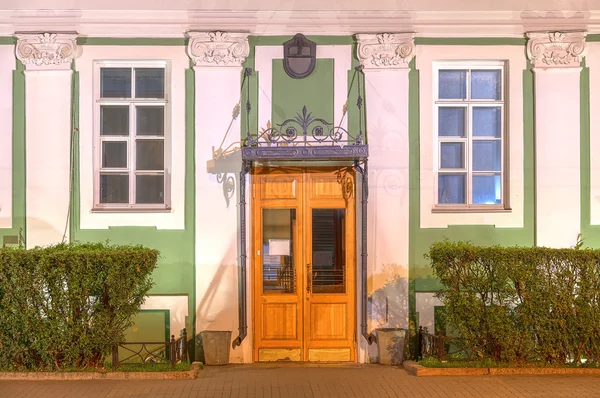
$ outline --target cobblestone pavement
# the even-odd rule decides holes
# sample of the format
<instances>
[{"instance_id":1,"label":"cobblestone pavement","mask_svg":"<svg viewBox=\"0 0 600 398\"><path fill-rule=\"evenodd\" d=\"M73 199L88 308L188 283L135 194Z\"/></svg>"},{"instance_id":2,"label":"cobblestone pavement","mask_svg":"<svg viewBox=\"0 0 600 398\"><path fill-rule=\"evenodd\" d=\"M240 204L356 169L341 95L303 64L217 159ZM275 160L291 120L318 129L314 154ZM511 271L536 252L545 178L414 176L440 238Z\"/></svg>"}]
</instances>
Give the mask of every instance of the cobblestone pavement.
<instances>
[{"instance_id":1,"label":"cobblestone pavement","mask_svg":"<svg viewBox=\"0 0 600 398\"><path fill-rule=\"evenodd\" d=\"M600 397L600 376L512 376L418 377L410 376L401 368L371 365L333 366L244 365L230 365L223 367L206 367L195 380L167 381L106 381L102 380L84 381L0 381L0 397L83 397L87 398L104 397L374 397L378 398L395 397L579 397Z\"/></svg>"}]
</instances>

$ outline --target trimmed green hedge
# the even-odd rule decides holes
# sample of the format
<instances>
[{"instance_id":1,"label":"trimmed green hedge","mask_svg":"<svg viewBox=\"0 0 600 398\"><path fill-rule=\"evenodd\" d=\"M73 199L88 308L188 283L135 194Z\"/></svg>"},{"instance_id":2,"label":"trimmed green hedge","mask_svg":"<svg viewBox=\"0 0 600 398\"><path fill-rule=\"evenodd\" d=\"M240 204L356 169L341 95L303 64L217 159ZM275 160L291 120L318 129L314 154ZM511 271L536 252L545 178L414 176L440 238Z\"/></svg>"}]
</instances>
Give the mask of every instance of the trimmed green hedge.
<instances>
[{"instance_id":1,"label":"trimmed green hedge","mask_svg":"<svg viewBox=\"0 0 600 398\"><path fill-rule=\"evenodd\" d=\"M445 287L437 296L445 303L447 324L458 335L465 338L481 358L491 358L498 361L518 362L533 361L556 365L583 363L597 367L600 363L600 250L509 247L480 247L462 242L440 242L432 245L428 255L435 273Z\"/></svg>"},{"instance_id":2,"label":"trimmed green hedge","mask_svg":"<svg viewBox=\"0 0 600 398\"><path fill-rule=\"evenodd\" d=\"M0 249L0 369L11 370L56 370L66 368L102 367L104 356L109 354L113 345L123 340L125 331L132 323L132 318L139 309L152 285L150 275L155 268L159 253L155 250L134 246L112 246L99 244L86 244L60 245L29 250L6 248Z\"/></svg>"}]
</instances>

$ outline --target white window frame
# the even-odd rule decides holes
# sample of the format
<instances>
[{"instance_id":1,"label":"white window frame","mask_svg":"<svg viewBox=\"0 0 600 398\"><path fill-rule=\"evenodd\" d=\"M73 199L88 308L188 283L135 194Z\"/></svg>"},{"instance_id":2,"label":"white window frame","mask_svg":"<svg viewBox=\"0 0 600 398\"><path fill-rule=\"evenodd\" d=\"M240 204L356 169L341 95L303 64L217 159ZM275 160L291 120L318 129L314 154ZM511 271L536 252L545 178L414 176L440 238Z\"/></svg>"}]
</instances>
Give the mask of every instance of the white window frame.
<instances>
[{"instance_id":1,"label":"white window frame","mask_svg":"<svg viewBox=\"0 0 600 398\"><path fill-rule=\"evenodd\" d=\"M522 228L524 224L525 199L524 178L524 126L523 91L524 73L527 69L527 60L523 45L420 45L416 47L415 63L418 71L419 107L418 125L419 153L419 228L446 228L451 225L489 225L498 228ZM435 62L458 61L467 62L474 59L481 61L506 61L505 77L506 94L507 99L505 119L506 155L510 160L505 167L507 186L506 194L510 204L510 209L460 209L445 210L434 208L437 201L435 182L437 178L437 140L434 124L434 66Z\"/></svg>"},{"instance_id":2,"label":"white window frame","mask_svg":"<svg viewBox=\"0 0 600 398\"><path fill-rule=\"evenodd\" d=\"M186 90L194 87L186 83L186 76L190 68L190 60L183 45L172 46L168 45L151 46L121 45L84 45L80 55L74 63L79 79L79 140L80 160L79 164L80 210L80 229L85 230L105 230L111 227L151 227L160 230L184 230L186 226L185 204L186 194L186 142L188 134L186 112ZM165 197L170 197L170 208L161 209L149 208L113 209L109 208L95 209L94 187L95 183L95 158L97 151L97 140L94 133L97 128L94 91L95 79L94 65L96 61L115 60L122 63L137 63L141 61L168 61L170 65L169 92L170 119L167 128L170 133L170 142L165 163L169 168L168 174L170 193L165 192Z\"/></svg>"},{"instance_id":3,"label":"white window frame","mask_svg":"<svg viewBox=\"0 0 600 398\"><path fill-rule=\"evenodd\" d=\"M94 160L94 210L102 210L106 209L115 210L170 210L170 181L171 159L170 104L169 100L171 83L170 64L169 60L130 61L106 60L94 62L94 141L96 145ZM163 68L165 83L163 99L130 98L101 98L101 68ZM136 107L161 105L165 107L164 124L164 136L158 136L142 135L140 139L164 139L164 169L163 173L143 171L138 173L135 166L136 160L136 145L138 138L137 134ZM129 203L100 203L100 173L113 173L118 174L129 173ZM129 136L101 136L100 132L101 126L101 109L102 105L115 106L122 106L127 105L129 109ZM136 204L136 175L160 175L164 175L164 204ZM102 142L117 142L119 141L127 142L127 167L122 169L112 168L104 169L101 164ZM132 98L135 94L135 77L132 72Z\"/></svg>"},{"instance_id":4,"label":"white window frame","mask_svg":"<svg viewBox=\"0 0 600 398\"><path fill-rule=\"evenodd\" d=\"M507 173L505 171L507 162L506 155L506 141L505 126L507 91L506 72L506 61L442 61L433 63L434 76L433 85L434 111L434 134L437 141L436 152L436 173L434 181L435 195L434 210L444 211L493 210L504 210L510 208L509 202ZM488 141L492 140L501 141L501 163L500 167L501 189L501 204L472 204L472 193L473 175L496 175L498 172L474 172L472 168L472 160L473 142L480 140ZM472 70L501 70L501 95L499 100L477 99L470 99L470 75ZM473 128L472 110L473 106L482 107L500 107L502 112L501 119L501 128L500 138L488 137L476 137L472 135ZM465 119L466 132L464 137L440 137L438 133L438 110L443 107L466 108ZM439 194L438 190L439 174L460 174L465 174L465 204L444 204L438 203ZM466 99L439 99L439 70L466 70ZM441 144L444 142L464 144L463 162L464 166L462 169L441 169Z\"/></svg>"}]
</instances>

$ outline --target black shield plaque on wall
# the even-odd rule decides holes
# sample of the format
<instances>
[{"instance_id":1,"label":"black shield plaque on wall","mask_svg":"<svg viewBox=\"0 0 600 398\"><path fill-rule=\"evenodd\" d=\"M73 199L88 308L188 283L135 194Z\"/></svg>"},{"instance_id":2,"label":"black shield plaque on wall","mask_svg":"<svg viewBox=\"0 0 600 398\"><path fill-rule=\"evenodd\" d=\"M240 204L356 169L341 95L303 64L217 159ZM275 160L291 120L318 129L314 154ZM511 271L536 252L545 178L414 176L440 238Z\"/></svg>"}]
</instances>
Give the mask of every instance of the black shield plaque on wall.
<instances>
[{"instance_id":1,"label":"black shield plaque on wall","mask_svg":"<svg viewBox=\"0 0 600 398\"><path fill-rule=\"evenodd\" d=\"M302 34L298 33L291 40L284 42L284 60L283 64L286 72L290 77L298 79L307 77L313 72L316 65L316 43L309 40Z\"/></svg>"}]
</instances>

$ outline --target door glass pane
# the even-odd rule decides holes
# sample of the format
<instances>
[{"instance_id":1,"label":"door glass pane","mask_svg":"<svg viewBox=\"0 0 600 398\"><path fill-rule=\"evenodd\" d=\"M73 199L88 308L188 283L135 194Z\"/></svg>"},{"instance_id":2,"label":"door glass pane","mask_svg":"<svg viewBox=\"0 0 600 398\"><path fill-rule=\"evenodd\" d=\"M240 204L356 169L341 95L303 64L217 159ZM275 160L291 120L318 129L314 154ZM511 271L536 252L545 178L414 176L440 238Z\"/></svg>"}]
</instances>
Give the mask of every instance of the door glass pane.
<instances>
[{"instance_id":1,"label":"door glass pane","mask_svg":"<svg viewBox=\"0 0 600 398\"><path fill-rule=\"evenodd\" d=\"M452 136L463 137L465 134L465 107L440 107L438 114L438 136Z\"/></svg>"},{"instance_id":2,"label":"door glass pane","mask_svg":"<svg viewBox=\"0 0 600 398\"><path fill-rule=\"evenodd\" d=\"M501 70L471 70L471 98L476 99L501 100Z\"/></svg>"},{"instance_id":3,"label":"door glass pane","mask_svg":"<svg viewBox=\"0 0 600 398\"><path fill-rule=\"evenodd\" d=\"M463 164L464 154L464 143L445 142L441 142L441 169L460 169L464 168L464 162Z\"/></svg>"},{"instance_id":4,"label":"door glass pane","mask_svg":"<svg viewBox=\"0 0 600 398\"><path fill-rule=\"evenodd\" d=\"M466 99L466 70L439 70L439 99Z\"/></svg>"},{"instance_id":5,"label":"door glass pane","mask_svg":"<svg viewBox=\"0 0 600 398\"><path fill-rule=\"evenodd\" d=\"M323 293L345 293L346 240L345 209L312 209L312 291L314 294Z\"/></svg>"},{"instance_id":6,"label":"door glass pane","mask_svg":"<svg viewBox=\"0 0 600 398\"><path fill-rule=\"evenodd\" d=\"M465 174L440 174L438 177L438 204L465 204Z\"/></svg>"},{"instance_id":7,"label":"door glass pane","mask_svg":"<svg viewBox=\"0 0 600 398\"><path fill-rule=\"evenodd\" d=\"M263 293L296 293L296 267L294 263L293 253L296 223L296 209L263 209L262 253L263 275Z\"/></svg>"}]
</instances>

